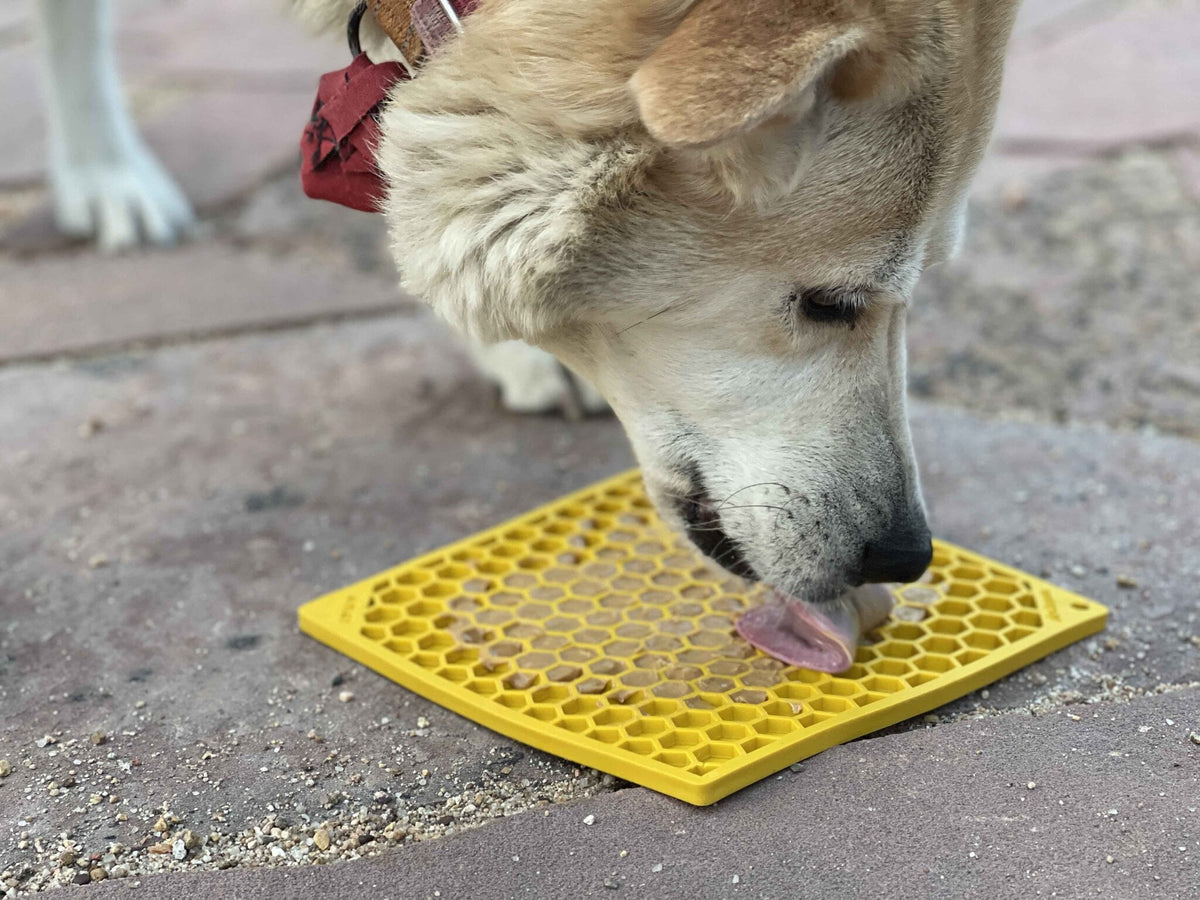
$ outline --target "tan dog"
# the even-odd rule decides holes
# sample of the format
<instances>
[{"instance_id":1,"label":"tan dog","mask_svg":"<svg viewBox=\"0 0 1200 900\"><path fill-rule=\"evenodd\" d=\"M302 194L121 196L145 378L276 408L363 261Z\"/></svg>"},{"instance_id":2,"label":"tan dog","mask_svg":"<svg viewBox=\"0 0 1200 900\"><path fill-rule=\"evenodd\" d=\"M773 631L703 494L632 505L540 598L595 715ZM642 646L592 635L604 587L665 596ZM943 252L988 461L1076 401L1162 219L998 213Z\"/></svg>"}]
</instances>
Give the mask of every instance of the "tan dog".
<instances>
[{"instance_id":1,"label":"tan dog","mask_svg":"<svg viewBox=\"0 0 1200 900\"><path fill-rule=\"evenodd\" d=\"M380 162L391 188L386 211L405 285L461 331L487 342L519 339L547 349L597 386L626 425L660 512L727 568L810 600L830 600L861 581L909 581L923 572L931 551L905 409L905 310L922 269L948 257L959 240L967 187L989 136L1015 0L487 0L459 37L437 53L416 80L398 87L384 117ZM337 0L300 0L335 22L354 4Z\"/></svg>"}]
</instances>

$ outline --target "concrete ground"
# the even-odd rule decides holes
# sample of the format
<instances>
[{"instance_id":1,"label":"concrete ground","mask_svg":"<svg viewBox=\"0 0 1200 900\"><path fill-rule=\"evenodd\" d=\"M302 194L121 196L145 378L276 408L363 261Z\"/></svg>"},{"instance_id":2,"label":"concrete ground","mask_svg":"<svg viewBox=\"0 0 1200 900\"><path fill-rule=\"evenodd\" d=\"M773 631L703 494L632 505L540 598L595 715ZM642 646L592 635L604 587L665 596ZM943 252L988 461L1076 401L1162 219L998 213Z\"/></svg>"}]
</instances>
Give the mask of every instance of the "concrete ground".
<instances>
[{"instance_id":1,"label":"concrete ground","mask_svg":"<svg viewBox=\"0 0 1200 900\"><path fill-rule=\"evenodd\" d=\"M122 56L145 128L206 214L206 236L171 252L107 259L57 238L47 225L35 102L2 93L0 111L31 134L0 161L0 890L17 897L67 883L98 896L578 897L1193 896L1200 879L1200 326L1200 222L1199 7L1188 1L1039 0L1023 14L996 143L974 197L974 226L963 258L926 276L911 327L916 439L936 533L1103 601L1114 610L1108 631L926 717L827 753L702 811L511 743L394 686L297 633L294 610L306 600L632 464L617 423L515 417L501 412L450 336L396 291L378 220L299 198L293 150L317 71L340 63L340 48L308 40L261 7L208 0L130 0L123 11ZM0 11L0 72L26 72L31 57L24 14ZM253 96L255 114L229 110L228 96ZM218 154L230 139L239 147L236 166Z\"/></svg>"}]
</instances>

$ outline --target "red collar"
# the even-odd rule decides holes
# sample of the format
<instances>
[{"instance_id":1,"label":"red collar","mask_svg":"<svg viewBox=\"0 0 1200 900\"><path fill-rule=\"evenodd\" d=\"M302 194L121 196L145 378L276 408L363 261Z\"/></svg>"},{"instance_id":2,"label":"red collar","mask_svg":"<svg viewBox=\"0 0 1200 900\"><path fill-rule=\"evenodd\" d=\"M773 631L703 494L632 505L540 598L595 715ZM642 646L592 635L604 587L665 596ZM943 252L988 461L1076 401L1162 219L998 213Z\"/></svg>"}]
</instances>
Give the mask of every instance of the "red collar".
<instances>
[{"instance_id":1,"label":"red collar","mask_svg":"<svg viewBox=\"0 0 1200 900\"><path fill-rule=\"evenodd\" d=\"M360 3L350 19L350 41L354 58L348 67L321 77L317 97L301 141L302 160L301 179L304 191L311 198L330 201L366 212L378 212L387 188L374 160L379 136L378 111L391 89L399 82L412 78L423 60L459 31L462 20L477 9L479 0L372 0ZM404 56L405 64L393 62L373 63L358 49L358 27L369 5L378 22Z\"/></svg>"}]
</instances>

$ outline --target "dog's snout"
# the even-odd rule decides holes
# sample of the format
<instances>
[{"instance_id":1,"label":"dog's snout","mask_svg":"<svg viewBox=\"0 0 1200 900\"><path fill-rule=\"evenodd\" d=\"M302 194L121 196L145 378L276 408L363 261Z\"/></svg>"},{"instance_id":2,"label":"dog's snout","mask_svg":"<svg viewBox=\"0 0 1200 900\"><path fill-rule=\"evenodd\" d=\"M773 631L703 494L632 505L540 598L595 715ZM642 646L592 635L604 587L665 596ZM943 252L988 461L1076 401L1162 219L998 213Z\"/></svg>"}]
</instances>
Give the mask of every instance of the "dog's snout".
<instances>
[{"instance_id":1,"label":"dog's snout","mask_svg":"<svg viewBox=\"0 0 1200 900\"><path fill-rule=\"evenodd\" d=\"M865 583L912 582L920 578L932 561L933 551L931 533L922 520L918 524L908 523L901 527L891 529L878 540L868 544L864 553L860 573L861 578Z\"/></svg>"},{"instance_id":2,"label":"dog's snout","mask_svg":"<svg viewBox=\"0 0 1200 900\"><path fill-rule=\"evenodd\" d=\"M684 522L687 535L694 545L706 556L733 574L750 581L756 581L760 578L746 559L738 542L729 536L722 525L720 515L710 497L702 491L696 491L680 503L680 514Z\"/></svg>"}]
</instances>

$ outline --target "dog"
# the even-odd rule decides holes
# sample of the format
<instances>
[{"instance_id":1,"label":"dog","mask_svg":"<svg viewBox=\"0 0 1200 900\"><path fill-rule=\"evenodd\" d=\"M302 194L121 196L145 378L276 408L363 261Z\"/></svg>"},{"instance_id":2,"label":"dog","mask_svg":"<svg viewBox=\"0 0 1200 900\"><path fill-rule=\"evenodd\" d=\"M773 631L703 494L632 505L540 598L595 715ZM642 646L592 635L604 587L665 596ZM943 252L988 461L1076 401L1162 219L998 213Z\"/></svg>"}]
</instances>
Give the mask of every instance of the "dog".
<instances>
[{"instance_id":1,"label":"dog","mask_svg":"<svg viewBox=\"0 0 1200 900\"><path fill-rule=\"evenodd\" d=\"M117 251L143 244L171 245L194 228L194 214L183 192L141 138L125 104L115 60L111 0L37 0L35 22L38 35L40 69L49 147L48 169L56 223L65 234L96 241L102 250Z\"/></svg>"},{"instance_id":2,"label":"dog","mask_svg":"<svg viewBox=\"0 0 1200 900\"><path fill-rule=\"evenodd\" d=\"M906 310L922 270L952 256L961 241L968 187L990 137L1017 0L484 0L459 34L424 61L416 78L395 87L380 119L378 163L388 187L384 208L404 286L463 334L484 342L524 341L553 355L598 389L625 426L661 516L727 570L812 602L831 603L858 584L915 581L931 562L931 540L906 417ZM293 0L309 21L340 27L355 5L351 0ZM386 54L388 44L368 22L372 53Z\"/></svg>"}]
</instances>

